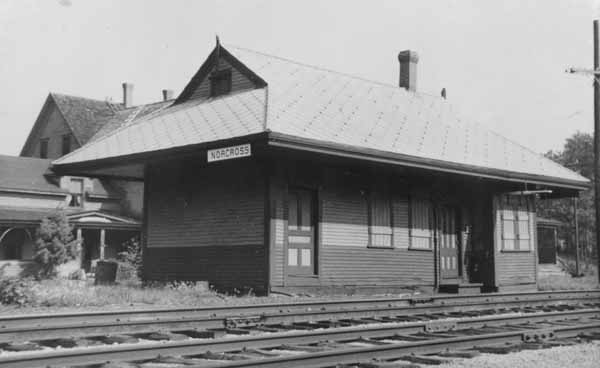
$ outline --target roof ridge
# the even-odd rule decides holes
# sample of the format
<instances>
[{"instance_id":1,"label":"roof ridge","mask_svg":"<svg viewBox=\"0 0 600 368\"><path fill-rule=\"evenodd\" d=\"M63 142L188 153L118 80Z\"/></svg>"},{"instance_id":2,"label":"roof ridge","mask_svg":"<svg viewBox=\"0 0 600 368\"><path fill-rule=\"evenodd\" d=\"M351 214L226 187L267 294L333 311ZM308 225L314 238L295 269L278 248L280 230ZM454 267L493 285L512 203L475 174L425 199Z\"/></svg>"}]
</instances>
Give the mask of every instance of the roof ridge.
<instances>
[{"instance_id":1,"label":"roof ridge","mask_svg":"<svg viewBox=\"0 0 600 368\"><path fill-rule=\"evenodd\" d=\"M283 57L266 53L243 47L235 45L231 45L221 44L225 47L230 47L236 49L254 53L260 55L280 60L298 65L309 68L336 74L365 82L374 84L379 85L383 87L397 89L401 88L401 87L391 84L366 78L352 74L338 71L324 67L297 61ZM412 91L410 92L419 95L442 99L442 97L437 95L419 91Z\"/></svg>"},{"instance_id":2,"label":"roof ridge","mask_svg":"<svg viewBox=\"0 0 600 368\"><path fill-rule=\"evenodd\" d=\"M58 96L72 98L82 99L101 103L105 103L109 105L124 105L121 103L116 103L108 100L104 100L93 98L81 96L55 92L50 92L50 95L54 96Z\"/></svg>"}]
</instances>

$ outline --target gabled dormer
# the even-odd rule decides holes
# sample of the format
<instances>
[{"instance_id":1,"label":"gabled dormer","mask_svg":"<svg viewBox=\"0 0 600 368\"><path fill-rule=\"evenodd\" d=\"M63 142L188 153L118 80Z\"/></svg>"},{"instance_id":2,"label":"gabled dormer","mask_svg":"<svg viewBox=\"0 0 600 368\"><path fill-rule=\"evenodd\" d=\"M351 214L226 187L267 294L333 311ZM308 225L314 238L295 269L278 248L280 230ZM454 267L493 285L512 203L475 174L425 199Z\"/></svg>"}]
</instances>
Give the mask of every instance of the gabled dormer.
<instances>
[{"instance_id":1,"label":"gabled dormer","mask_svg":"<svg viewBox=\"0 0 600 368\"><path fill-rule=\"evenodd\" d=\"M175 104L181 103L189 100L214 98L220 96L241 91L265 87L267 84L263 79L251 70L229 52L222 46L217 38L216 46L197 72L177 98Z\"/></svg>"}]
</instances>

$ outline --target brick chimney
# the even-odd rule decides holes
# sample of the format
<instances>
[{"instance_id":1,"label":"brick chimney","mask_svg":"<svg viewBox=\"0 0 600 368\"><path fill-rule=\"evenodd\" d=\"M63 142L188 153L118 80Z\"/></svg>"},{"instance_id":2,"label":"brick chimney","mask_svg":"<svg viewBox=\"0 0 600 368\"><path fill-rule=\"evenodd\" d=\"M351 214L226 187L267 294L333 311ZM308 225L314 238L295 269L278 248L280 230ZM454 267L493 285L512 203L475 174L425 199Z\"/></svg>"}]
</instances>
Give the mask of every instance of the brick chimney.
<instances>
[{"instance_id":1,"label":"brick chimney","mask_svg":"<svg viewBox=\"0 0 600 368\"><path fill-rule=\"evenodd\" d=\"M173 99L173 94L174 96L173 90L167 89L163 89L162 91L163 101L167 101Z\"/></svg>"},{"instance_id":2,"label":"brick chimney","mask_svg":"<svg viewBox=\"0 0 600 368\"><path fill-rule=\"evenodd\" d=\"M417 79L417 65L419 57L417 53L410 50L406 50L402 51L398 54L398 58L400 66L399 86L408 90L409 91L416 91Z\"/></svg>"},{"instance_id":3,"label":"brick chimney","mask_svg":"<svg viewBox=\"0 0 600 368\"><path fill-rule=\"evenodd\" d=\"M132 93L133 95L133 89L134 85L131 83L126 82L122 84L123 90L123 105L127 108L133 106L133 98Z\"/></svg>"}]
</instances>

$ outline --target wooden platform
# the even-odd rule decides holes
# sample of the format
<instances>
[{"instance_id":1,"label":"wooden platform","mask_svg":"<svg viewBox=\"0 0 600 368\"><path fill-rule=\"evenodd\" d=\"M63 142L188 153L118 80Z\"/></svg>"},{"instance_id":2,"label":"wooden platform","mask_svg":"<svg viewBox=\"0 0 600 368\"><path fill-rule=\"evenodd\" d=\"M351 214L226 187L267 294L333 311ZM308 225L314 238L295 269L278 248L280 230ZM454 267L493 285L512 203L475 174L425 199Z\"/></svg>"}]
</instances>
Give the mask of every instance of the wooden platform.
<instances>
[{"instance_id":1,"label":"wooden platform","mask_svg":"<svg viewBox=\"0 0 600 368\"><path fill-rule=\"evenodd\" d=\"M449 283L441 284L439 288L439 293L448 293L464 295L472 295L481 294L483 285L482 283L473 283L457 282L455 283Z\"/></svg>"}]
</instances>

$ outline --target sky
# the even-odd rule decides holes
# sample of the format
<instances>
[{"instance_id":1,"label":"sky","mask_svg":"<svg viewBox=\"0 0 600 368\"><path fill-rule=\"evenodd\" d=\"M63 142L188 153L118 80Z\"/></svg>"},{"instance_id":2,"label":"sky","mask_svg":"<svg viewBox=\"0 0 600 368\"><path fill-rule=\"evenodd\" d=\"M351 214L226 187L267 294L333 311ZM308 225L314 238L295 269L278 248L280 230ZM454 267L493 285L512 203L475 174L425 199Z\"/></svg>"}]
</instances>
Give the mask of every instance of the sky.
<instances>
[{"instance_id":1,"label":"sky","mask_svg":"<svg viewBox=\"0 0 600 368\"><path fill-rule=\"evenodd\" d=\"M173 89L177 96L214 47L217 33L223 45L236 45L390 84L397 84L399 71L397 53L410 48L419 54L417 88L419 92L437 95L446 87L448 99L462 115L538 152L561 149L565 139L577 131L593 132L592 77L564 73L568 67L592 68L593 58L593 19L600 17L600 0L412 0L326 1L208 0L202 1L180 0L161 1L141 0L0 0L0 154L18 155L49 91L117 102L122 100L122 82L134 83L133 104L160 101L162 89Z\"/></svg>"}]
</instances>

